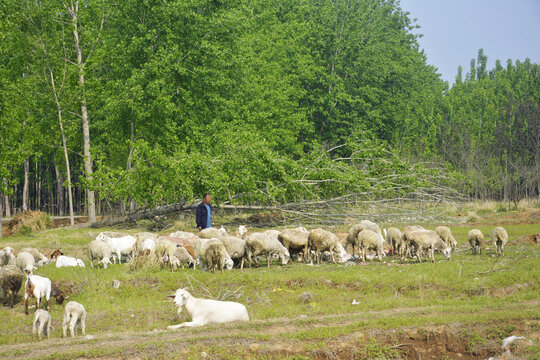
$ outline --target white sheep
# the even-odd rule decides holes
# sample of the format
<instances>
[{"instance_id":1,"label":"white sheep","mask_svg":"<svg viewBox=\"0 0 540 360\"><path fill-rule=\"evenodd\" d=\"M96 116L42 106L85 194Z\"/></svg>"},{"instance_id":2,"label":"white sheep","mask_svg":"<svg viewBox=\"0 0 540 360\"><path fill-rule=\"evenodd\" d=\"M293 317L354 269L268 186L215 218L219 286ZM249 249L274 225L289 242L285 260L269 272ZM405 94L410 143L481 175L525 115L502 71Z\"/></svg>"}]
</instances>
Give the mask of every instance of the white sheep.
<instances>
[{"instance_id":1,"label":"white sheep","mask_svg":"<svg viewBox=\"0 0 540 360\"><path fill-rule=\"evenodd\" d=\"M150 232L140 232L133 235L136 239L134 255L141 255L144 253L145 249L143 249L144 245L144 243L150 241L154 241L157 239L158 235Z\"/></svg>"},{"instance_id":2,"label":"white sheep","mask_svg":"<svg viewBox=\"0 0 540 360\"><path fill-rule=\"evenodd\" d=\"M384 254L383 249L384 241L380 235L373 231L368 229L366 229L359 232L357 238L357 242L356 246L358 247L361 254L362 261L365 261L366 255L367 250L375 250L379 259L381 262Z\"/></svg>"},{"instance_id":3,"label":"white sheep","mask_svg":"<svg viewBox=\"0 0 540 360\"><path fill-rule=\"evenodd\" d=\"M13 254L13 248L9 247L6 247L0 251L0 266L3 266L8 265L11 259L14 255Z\"/></svg>"},{"instance_id":4,"label":"white sheep","mask_svg":"<svg viewBox=\"0 0 540 360\"><path fill-rule=\"evenodd\" d=\"M309 232L306 228L302 227L291 229L286 229L282 231L278 238L278 239L289 252L293 256L293 252L298 255L298 261L302 261L301 256L307 244Z\"/></svg>"},{"instance_id":5,"label":"white sheep","mask_svg":"<svg viewBox=\"0 0 540 360\"><path fill-rule=\"evenodd\" d=\"M31 253L25 252L19 252L16 258L16 264L25 274L30 275L34 273L32 272L38 268L35 265L35 260Z\"/></svg>"},{"instance_id":6,"label":"white sheep","mask_svg":"<svg viewBox=\"0 0 540 360\"><path fill-rule=\"evenodd\" d=\"M45 265L49 263L49 259L43 254L38 250L34 248L24 248L19 251L21 252L25 252L29 253L34 257L35 263L39 266Z\"/></svg>"},{"instance_id":7,"label":"white sheep","mask_svg":"<svg viewBox=\"0 0 540 360\"><path fill-rule=\"evenodd\" d=\"M468 240L471 246L472 252L472 254L481 254L481 248L484 241L484 236L480 230L478 229L473 229L468 232Z\"/></svg>"},{"instance_id":8,"label":"white sheep","mask_svg":"<svg viewBox=\"0 0 540 360\"><path fill-rule=\"evenodd\" d=\"M393 227L391 227L387 229L384 229L386 242L392 247L393 254L396 255L401 255L404 250L402 235L401 231L397 228Z\"/></svg>"},{"instance_id":9,"label":"white sheep","mask_svg":"<svg viewBox=\"0 0 540 360\"><path fill-rule=\"evenodd\" d=\"M425 230L422 226L414 225L410 225L412 226L407 226L403 229L402 234L402 242L403 250L401 254L402 256L402 260L404 260L406 256L411 256L411 252L410 254L411 249L409 245L409 235L413 232L419 230Z\"/></svg>"},{"instance_id":10,"label":"white sheep","mask_svg":"<svg viewBox=\"0 0 540 360\"><path fill-rule=\"evenodd\" d=\"M437 226L435 230L437 233L446 244L454 251L457 245L457 241L454 238L451 232L450 228L449 228L445 226Z\"/></svg>"},{"instance_id":11,"label":"white sheep","mask_svg":"<svg viewBox=\"0 0 540 360\"><path fill-rule=\"evenodd\" d=\"M502 227L497 227L495 228L494 228L490 235L494 245L496 246L496 250L497 254L501 256L501 255L504 256L504 247L508 240L508 234L506 230Z\"/></svg>"},{"instance_id":12,"label":"white sheep","mask_svg":"<svg viewBox=\"0 0 540 360\"><path fill-rule=\"evenodd\" d=\"M156 244L154 239L148 238L142 243L142 245L140 249L140 254L147 256L148 256L154 253Z\"/></svg>"},{"instance_id":13,"label":"white sheep","mask_svg":"<svg viewBox=\"0 0 540 360\"><path fill-rule=\"evenodd\" d=\"M191 327L202 326L214 323L225 323L239 321L249 321L249 316L245 305L235 302L196 298L194 297L184 289L178 289L174 295L168 297L174 299L174 305L178 307L178 313L180 314L182 310L182 306L185 306L186 310L192 321L183 323L176 325L168 326L168 330L175 330L184 327Z\"/></svg>"},{"instance_id":14,"label":"white sheep","mask_svg":"<svg viewBox=\"0 0 540 360\"><path fill-rule=\"evenodd\" d=\"M258 261L257 256L266 254L268 266L269 268L272 256L278 256L282 265L286 265L290 259L290 255L288 251L272 234L266 233L254 233L249 235L246 241L246 254L250 269L253 256L257 267L258 265Z\"/></svg>"},{"instance_id":15,"label":"white sheep","mask_svg":"<svg viewBox=\"0 0 540 360\"><path fill-rule=\"evenodd\" d=\"M86 311L83 305L75 301L71 301L66 304L62 327L63 329L63 336L67 338L67 331L69 327L71 337L76 336L77 330L77 325L80 325L82 335L85 335L85 331Z\"/></svg>"},{"instance_id":16,"label":"white sheep","mask_svg":"<svg viewBox=\"0 0 540 360\"><path fill-rule=\"evenodd\" d=\"M205 270L208 269L213 272L218 268L223 272L224 269L231 270L234 264L232 260L226 250L222 242L217 239L208 239L207 241L203 242L201 246L200 255L201 269Z\"/></svg>"},{"instance_id":17,"label":"white sheep","mask_svg":"<svg viewBox=\"0 0 540 360\"><path fill-rule=\"evenodd\" d=\"M56 266L57 268L64 267L85 267L85 266L84 262L80 259L72 257L65 256L63 255L59 255L56 260Z\"/></svg>"},{"instance_id":18,"label":"white sheep","mask_svg":"<svg viewBox=\"0 0 540 360\"><path fill-rule=\"evenodd\" d=\"M0 268L0 289L8 296L10 300L10 305L13 309L14 301L15 297L21 287L24 277L24 273L17 266L13 265L6 265Z\"/></svg>"},{"instance_id":19,"label":"white sheep","mask_svg":"<svg viewBox=\"0 0 540 360\"><path fill-rule=\"evenodd\" d=\"M39 307L40 301L42 297L45 297L48 311L50 308L50 300L52 284L50 279L41 276L35 275L28 275L27 280L25 284L25 313L28 314L28 301L30 297L36 297L36 311Z\"/></svg>"},{"instance_id":20,"label":"white sheep","mask_svg":"<svg viewBox=\"0 0 540 360\"><path fill-rule=\"evenodd\" d=\"M364 230L370 230L380 235L384 242L381 230L378 224L368 220L363 220L359 222L361 223L355 225L350 228L346 240L346 248L350 245L352 246L352 255L355 255L355 247L357 243L358 233Z\"/></svg>"},{"instance_id":21,"label":"white sheep","mask_svg":"<svg viewBox=\"0 0 540 360\"><path fill-rule=\"evenodd\" d=\"M181 246L177 245L171 257L171 258L175 257L178 261L177 265L180 266L184 267L184 264L192 264L194 268L196 264L196 263L194 258L191 255L186 248Z\"/></svg>"},{"instance_id":22,"label":"white sheep","mask_svg":"<svg viewBox=\"0 0 540 360\"><path fill-rule=\"evenodd\" d=\"M246 226L242 225L240 225L237 230L236 233L236 237L243 239L245 241L247 238L248 232Z\"/></svg>"},{"instance_id":23,"label":"white sheep","mask_svg":"<svg viewBox=\"0 0 540 360\"><path fill-rule=\"evenodd\" d=\"M336 254L338 258L338 262L344 263L350 259L351 257L344 249L338 237L331 232L320 228L317 228L310 231L308 237L308 242L304 251L304 252L312 263L313 261L311 252L314 251L317 263L320 263L320 254L325 251L329 251L332 262L336 262Z\"/></svg>"},{"instance_id":24,"label":"white sheep","mask_svg":"<svg viewBox=\"0 0 540 360\"><path fill-rule=\"evenodd\" d=\"M34 336L37 335L40 341L43 335L47 336L49 340L52 329L52 320L50 315L48 311L40 309L37 309L34 314L33 327L32 331Z\"/></svg>"},{"instance_id":25,"label":"white sheep","mask_svg":"<svg viewBox=\"0 0 540 360\"><path fill-rule=\"evenodd\" d=\"M130 235L126 235L122 237L111 237L102 232L96 238L96 240L104 241L106 243L110 246L113 254L113 262L116 263L117 257L120 264L121 262L121 255L130 255L133 259L135 251L136 238Z\"/></svg>"},{"instance_id":26,"label":"white sheep","mask_svg":"<svg viewBox=\"0 0 540 360\"><path fill-rule=\"evenodd\" d=\"M423 229L414 231L408 234L409 241L409 245L416 250L416 256L421 263L421 258L423 251L427 251L430 258L434 263L434 252L437 248L444 254L447 259L450 259L451 253L451 249L440 237L435 231L427 230Z\"/></svg>"},{"instance_id":27,"label":"white sheep","mask_svg":"<svg viewBox=\"0 0 540 360\"><path fill-rule=\"evenodd\" d=\"M105 269L107 269L108 265L111 264L110 258L112 257L112 250L110 246L106 243L102 241L98 240L92 240L88 245L88 251L90 259L90 264L92 268L94 267L93 260L96 259L98 260L98 267L101 263Z\"/></svg>"},{"instance_id":28,"label":"white sheep","mask_svg":"<svg viewBox=\"0 0 540 360\"><path fill-rule=\"evenodd\" d=\"M240 263L240 267L242 270L245 259L246 252L245 251L246 241L238 237L230 236L225 236L218 239L224 246L231 259L235 260Z\"/></svg>"},{"instance_id":29,"label":"white sheep","mask_svg":"<svg viewBox=\"0 0 540 360\"><path fill-rule=\"evenodd\" d=\"M184 239L188 239L193 237L197 237L194 233L182 231L177 231L173 233L170 233L170 237L180 238Z\"/></svg>"},{"instance_id":30,"label":"white sheep","mask_svg":"<svg viewBox=\"0 0 540 360\"><path fill-rule=\"evenodd\" d=\"M217 238L228 235L226 231L219 229L214 228L210 227L212 228L207 228L200 231L199 236L206 239Z\"/></svg>"}]
</instances>

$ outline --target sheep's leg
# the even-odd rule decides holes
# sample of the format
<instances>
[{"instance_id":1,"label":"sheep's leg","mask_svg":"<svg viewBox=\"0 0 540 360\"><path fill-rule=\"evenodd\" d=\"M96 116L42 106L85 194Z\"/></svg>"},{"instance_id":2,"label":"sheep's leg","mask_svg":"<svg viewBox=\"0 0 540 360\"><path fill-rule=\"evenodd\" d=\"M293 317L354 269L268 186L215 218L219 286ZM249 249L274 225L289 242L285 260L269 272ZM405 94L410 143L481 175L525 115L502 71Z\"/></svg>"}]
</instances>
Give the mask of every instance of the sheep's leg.
<instances>
[{"instance_id":1,"label":"sheep's leg","mask_svg":"<svg viewBox=\"0 0 540 360\"><path fill-rule=\"evenodd\" d=\"M40 297L38 296L36 296L36 302L35 311L39 309L40 299Z\"/></svg>"},{"instance_id":2,"label":"sheep's leg","mask_svg":"<svg viewBox=\"0 0 540 360\"><path fill-rule=\"evenodd\" d=\"M268 255L267 253L267 266L270 267L271 263L271 256L273 256L269 253Z\"/></svg>"},{"instance_id":3,"label":"sheep's leg","mask_svg":"<svg viewBox=\"0 0 540 360\"><path fill-rule=\"evenodd\" d=\"M37 333L38 327L37 322L37 318L35 321L34 319L32 330L33 335L36 335Z\"/></svg>"},{"instance_id":4,"label":"sheep's leg","mask_svg":"<svg viewBox=\"0 0 540 360\"><path fill-rule=\"evenodd\" d=\"M251 251L248 251L247 255L249 264L249 268L253 267L252 266L252 256Z\"/></svg>"},{"instance_id":5,"label":"sheep's leg","mask_svg":"<svg viewBox=\"0 0 540 360\"><path fill-rule=\"evenodd\" d=\"M40 323L38 331L38 339L41 340L42 338L43 331L45 326L45 323Z\"/></svg>"},{"instance_id":6,"label":"sheep's leg","mask_svg":"<svg viewBox=\"0 0 540 360\"><path fill-rule=\"evenodd\" d=\"M243 269L244 261L245 257L244 256L241 258L240 265L240 269Z\"/></svg>"},{"instance_id":7,"label":"sheep's leg","mask_svg":"<svg viewBox=\"0 0 540 360\"><path fill-rule=\"evenodd\" d=\"M430 250L430 255L433 263L435 262L434 259L434 248L433 246Z\"/></svg>"},{"instance_id":8,"label":"sheep's leg","mask_svg":"<svg viewBox=\"0 0 540 360\"><path fill-rule=\"evenodd\" d=\"M62 325L63 335L64 338L67 337L67 332L69 320L70 315L66 314L64 314L63 323Z\"/></svg>"},{"instance_id":9,"label":"sheep's leg","mask_svg":"<svg viewBox=\"0 0 540 360\"><path fill-rule=\"evenodd\" d=\"M52 331L52 327L51 320L49 320L46 327L47 334L46 334L48 339L50 339L51 331Z\"/></svg>"},{"instance_id":10,"label":"sheep's leg","mask_svg":"<svg viewBox=\"0 0 540 360\"><path fill-rule=\"evenodd\" d=\"M69 326L70 333L71 337L77 336L76 335L76 327L78 319L74 316L71 319Z\"/></svg>"},{"instance_id":11,"label":"sheep's leg","mask_svg":"<svg viewBox=\"0 0 540 360\"><path fill-rule=\"evenodd\" d=\"M80 320L81 332L84 337L85 334L85 325L86 317L86 313L83 313L81 316Z\"/></svg>"}]
</instances>

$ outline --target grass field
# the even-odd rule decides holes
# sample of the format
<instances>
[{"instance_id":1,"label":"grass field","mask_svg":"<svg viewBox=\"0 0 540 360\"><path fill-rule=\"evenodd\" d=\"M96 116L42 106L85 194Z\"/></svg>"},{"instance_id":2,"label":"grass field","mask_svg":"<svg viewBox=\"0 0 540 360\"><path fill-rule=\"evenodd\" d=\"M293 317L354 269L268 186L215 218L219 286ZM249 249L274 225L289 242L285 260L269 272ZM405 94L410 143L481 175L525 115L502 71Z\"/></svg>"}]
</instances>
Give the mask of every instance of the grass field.
<instances>
[{"instance_id":1,"label":"grass field","mask_svg":"<svg viewBox=\"0 0 540 360\"><path fill-rule=\"evenodd\" d=\"M522 359L540 359L540 250L538 245L516 241L523 236L540 232L540 220L494 213L490 209L479 223L450 226L460 246L449 262L438 255L435 263L401 262L391 257L361 265L350 266L331 264L316 266L292 263L286 266L277 265L212 274L190 269L179 270L173 273L151 266L135 269L126 264L113 265L108 270L87 268L55 268L54 263L40 268L35 273L48 277L70 293L70 299L82 303L88 311L86 330L89 337L61 339L62 305L50 302L54 328L52 339L39 342L31 336L32 316L25 316L21 290L15 309L0 307L0 358L116 358L260 358L383 359L483 359L500 354L501 340L510 335L524 336L533 341L512 349ZM187 287L194 296L241 302L247 306L251 319L248 323L214 326L166 332L166 326L189 320L184 311L181 315L166 297L180 287ZM4 238L0 243L0 248L9 245L16 249L31 245L45 252L59 248L66 254L87 259L85 245L103 229L57 229L29 236ZM495 225L503 222L510 238L504 257L496 257L490 242L481 256L471 256L466 239L467 230L478 227L487 237ZM111 285L115 279L122 283L116 291ZM346 228L335 228L335 232L343 232ZM144 229L129 229L134 233ZM354 298L359 305L351 305Z\"/></svg>"}]
</instances>

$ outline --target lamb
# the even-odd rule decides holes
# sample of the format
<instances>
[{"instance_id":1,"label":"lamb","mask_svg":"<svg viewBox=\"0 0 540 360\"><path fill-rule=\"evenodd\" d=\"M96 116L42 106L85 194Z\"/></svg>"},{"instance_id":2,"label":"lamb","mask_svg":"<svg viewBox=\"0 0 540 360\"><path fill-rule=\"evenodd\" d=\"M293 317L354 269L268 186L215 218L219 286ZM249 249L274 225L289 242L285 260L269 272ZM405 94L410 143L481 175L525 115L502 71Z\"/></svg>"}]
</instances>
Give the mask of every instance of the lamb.
<instances>
[{"instance_id":1,"label":"lamb","mask_svg":"<svg viewBox=\"0 0 540 360\"><path fill-rule=\"evenodd\" d=\"M29 253L34 257L35 262L38 266L45 265L49 263L49 259L44 255L34 248L24 248L19 251Z\"/></svg>"},{"instance_id":2,"label":"lamb","mask_svg":"<svg viewBox=\"0 0 540 360\"><path fill-rule=\"evenodd\" d=\"M56 266L57 268L62 267L85 267L85 266L84 262L80 259L72 257L65 256L63 255L59 255L56 260Z\"/></svg>"},{"instance_id":3,"label":"lamb","mask_svg":"<svg viewBox=\"0 0 540 360\"><path fill-rule=\"evenodd\" d=\"M468 232L468 240L471 246L472 251L472 255L477 254L481 255L481 247L484 241L484 236L480 230L476 229L473 229Z\"/></svg>"},{"instance_id":4,"label":"lamb","mask_svg":"<svg viewBox=\"0 0 540 360\"><path fill-rule=\"evenodd\" d=\"M9 247L6 247L0 251L0 266L3 266L8 265L13 255L13 248Z\"/></svg>"},{"instance_id":5,"label":"lamb","mask_svg":"<svg viewBox=\"0 0 540 360\"><path fill-rule=\"evenodd\" d=\"M196 298L194 297L184 289L178 289L175 294L168 297L174 299L174 305L178 307L178 313L181 313L182 306L185 306L187 312L192 319L192 322L186 322L176 325L168 326L168 330L175 330L184 327L189 327L202 326L213 323L225 323L239 321L249 321L249 316L246 307L242 304L235 302Z\"/></svg>"},{"instance_id":6,"label":"lamb","mask_svg":"<svg viewBox=\"0 0 540 360\"><path fill-rule=\"evenodd\" d=\"M346 253L338 237L334 234L326 230L319 228L317 228L310 231L308 237L308 242L303 253L312 260L311 251L314 250L317 261L317 263L320 263L320 252L329 251L333 263L337 262L333 253L336 253L340 263L344 263L352 257Z\"/></svg>"},{"instance_id":7,"label":"lamb","mask_svg":"<svg viewBox=\"0 0 540 360\"><path fill-rule=\"evenodd\" d=\"M213 272L218 268L223 272L224 269L231 270L233 267L233 262L226 250L223 244L217 239L209 239L203 243L202 242L200 253L201 268L204 270L208 269Z\"/></svg>"},{"instance_id":8,"label":"lamb","mask_svg":"<svg viewBox=\"0 0 540 360\"><path fill-rule=\"evenodd\" d=\"M364 230L370 230L380 235L382 239L382 234L379 226L375 223L368 220L362 220L360 223L355 225L350 228L346 240L346 244L347 248L350 244L352 247L352 255L356 254L355 253L355 246L357 242L358 233ZM383 240L384 242L384 237Z\"/></svg>"},{"instance_id":9,"label":"lamb","mask_svg":"<svg viewBox=\"0 0 540 360\"><path fill-rule=\"evenodd\" d=\"M391 227L387 229L389 230L384 229L386 242L392 247L392 251L394 255L401 255L404 250L404 246L401 232L398 228L392 227Z\"/></svg>"},{"instance_id":10,"label":"lamb","mask_svg":"<svg viewBox=\"0 0 540 360\"><path fill-rule=\"evenodd\" d=\"M246 226L242 225L240 225L237 230L236 233L236 237L243 239L245 241L247 238L248 232Z\"/></svg>"},{"instance_id":11,"label":"lamb","mask_svg":"<svg viewBox=\"0 0 540 360\"><path fill-rule=\"evenodd\" d=\"M10 300L10 305L12 309L14 305L14 300L16 295L21 287L24 276L24 274L18 266L12 265L7 265L0 268L0 289L8 296Z\"/></svg>"},{"instance_id":12,"label":"lamb","mask_svg":"<svg viewBox=\"0 0 540 360\"><path fill-rule=\"evenodd\" d=\"M454 238L449 228L445 226L437 226L435 230L437 233L446 244L448 246L454 251L457 245L457 241Z\"/></svg>"},{"instance_id":13,"label":"lamb","mask_svg":"<svg viewBox=\"0 0 540 360\"><path fill-rule=\"evenodd\" d=\"M63 336L67 338L67 331L69 327L71 337L76 336L77 330L77 325L80 325L82 335L85 335L85 331L86 311L83 305L75 301L71 301L66 304L62 327L63 329Z\"/></svg>"},{"instance_id":14,"label":"lamb","mask_svg":"<svg viewBox=\"0 0 540 360\"><path fill-rule=\"evenodd\" d=\"M98 267L101 263L105 269L107 269L108 265L111 264L110 258L112 257L112 250L110 246L106 243L102 241L98 240L92 240L88 245L88 251L90 259L90 264L92 268L94 267L93 260L96 259L98 260Z\"/></svg>"},{"instance_id":15,"label":"lamb","mask_svg":"<svg viewBox=\"0 0 540 360\"><path fill-rule=\"evenodd\" d=\"M198 235L202 238L209 239L214 238L218 238L229 235L227 233L227 232L220 229L213 228L211 227L212 228L207 228L200 231L200 235Z\"/></svg>"},{"instance_id":16,"label":"lamb","mask_svg":"<svg viewBox=\"0 0 540 360\"><path fill-rule=\"evenodd\" d=\"M287 265L290 255L287 249L275 238L271 234L265 233L254 233L249 235L246 241L246 255L251 269L252 257L255 257L256 264L258 267L258 261L257 256L262 255L266 255L267 259L268 267L270 267L271 259L273 255L277 255L280 258L282 265Z\"/></svg>"},{"instance_id":17,"label":"lamb","mask_svg":"<svg viewBox=\"0 0 540 360\"><path fill-rule=\"evenodd\" d=\"M382 262L383 254L383 245L384 241L380 235L373 231L368 229L365 229L358 233L357 240L357 246L361 254L362 261L365 261L366 255L366 250L375 250L380 261Z\"/></svg>"},{"instance_id":18,"label":"lamb","mask_svg":"<svg viewBox=\"0 0 540 360\"><path fill-rule=\"evenodd\" d=\"M52 329L52 320L50 315L48 311L40 309L37 309L34 315L33 326L33 335L38 335L40 341L42 337L42 334L46 336L49 340Z\"/></svg>"},{"instance_id":19,"label":"lamb","mask_svg":"<svg viewBox=\"0 0 540 360\"><path fill-rule=\"evenodd\" d=\"M113 255L113 262L116 263L116 259L117 257L120 264L121 262L121 255L129 255L133 258L134 257L136 240L134 236L128 235L121 237L110 237L102 232L96 238L96 240L100 240L108 244L111 248Z\"/></svg>"},{"instance_id":20,"label":"lamb","mask_svg":"<svg viewBox=\"0 0 540 360\"><path fill-rule=\"evenodd\" d=\"M231 259L240 262L240 268L243 269L244 262L246 253L245 251L246 241L240 238L232 236L226 236L218 239L224 246Z\"/></svg>"},{"instance_id":21,"label":"lamb","mask_svg":"<svg viewBox=\"0 0 540 360\"><path fill-rule=\"evenodd\" d=\"M496 246L496 251L498 256L504 256L504 247L508 240L508 234L506 230L502 227L497 227L495 228L494 228L490 235L494 245Z\"/></svg>"},{"instance_id":22,"label":"lamb","mask_svg":"<svg viewBox=\"0 0 540 360\"><path fill-rule=\"evenodd\" d=\"M300 256L302 254L306 256L303 252L307 244L308 240L309 231L303 227L299 227L294 229L287 229L282 231L278 238L278 239L283 245L290 253L292 256L293 252L299 256L299 262L303 260Z\"/></svg>"},{"instance_id":23,"label":"lamb","mask_svg":"<svg viewBox=\"0 0 540 360\"><path fill-rule=\"evenodd\" d=\"M33 270L38 269L35 265L35 260L31 253L25 252L19 252L19 253L16 258L16 264L24 273L29 275L33 274Z\"/></svg>"},{"instance_id":24,"label":"lamb","mask_svg":"<svg viewBox=\"0 0 540 360\"><path fill-rule=\"evenodd\" d=\"M428 255L434 263L434 253L435 249L439 249L444 254L447 259L449 259L451 255L451 249L440 237L435 231L428 230L422 229L424 230L417 230L409 233L408 235L410 246L416 249L416 255L420 263L422 261L421 258L423 251L428 251Z\"/></svg>"},{"instance_id":25,"label":"lamb","mask_svg":"<svg viewBox=\"0 0 540 360\"><path fill-rule=\"evenodd\" d=\"M50 308L50 300L52 283L51 283L50 279L36 275L28 275L27 280L25 284L25 314L28 314L28 301L30 297L36 297L36 310L39 309L39 304L42 297L45 297L47 304L47 310L51 309Z\"/></svg>"}]
</instances>

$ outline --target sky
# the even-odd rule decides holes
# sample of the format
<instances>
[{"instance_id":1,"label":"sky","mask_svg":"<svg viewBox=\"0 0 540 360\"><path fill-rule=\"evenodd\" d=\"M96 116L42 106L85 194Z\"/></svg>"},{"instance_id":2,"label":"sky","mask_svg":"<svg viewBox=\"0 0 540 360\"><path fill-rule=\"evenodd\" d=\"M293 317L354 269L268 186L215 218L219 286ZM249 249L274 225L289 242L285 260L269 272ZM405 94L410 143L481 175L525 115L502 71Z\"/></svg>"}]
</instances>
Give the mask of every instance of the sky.
<instances>
[{"instance_id":1,"label":"sky","mask_svg":"<svg viewBox=\"0 0 540 360\"><path fill-rule=\"evenodd\" d=\"M471 58L477 58L478 49L483 48L488 58L487 68L492 69L499 58L505 67L507 58L524 60L528 57L534 63L540 63L540 0L405 0L401 0L401 9L410 12L409 18L418 18L416 23L422 27L413 31L424 35L419 41L420 45L426 52L428 63L437 67L443 79L453 84L459 64L463 67L463 76L469 71Z\"/></svg>"}]
</instances>

